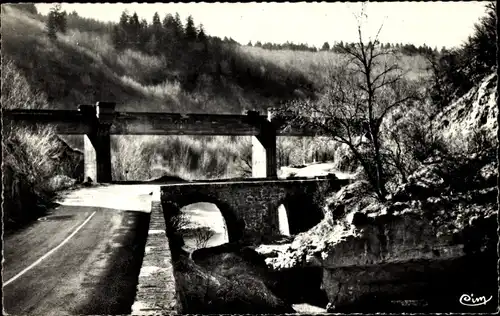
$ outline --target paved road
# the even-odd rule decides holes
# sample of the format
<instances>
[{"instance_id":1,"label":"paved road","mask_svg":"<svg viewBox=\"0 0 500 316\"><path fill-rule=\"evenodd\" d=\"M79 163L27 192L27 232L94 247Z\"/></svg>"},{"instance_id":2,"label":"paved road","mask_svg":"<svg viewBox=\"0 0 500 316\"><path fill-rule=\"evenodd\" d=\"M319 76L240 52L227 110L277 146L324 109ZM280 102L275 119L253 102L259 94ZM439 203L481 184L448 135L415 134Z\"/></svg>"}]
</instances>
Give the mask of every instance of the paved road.
<instances>
[{"instance_id":1,"label":"paved road","mask_svg":"<svg viewBox=\"0 0 500 316\"><path fill-rule=\"evenodd\" d=\"M128 314L133 302L149 224L149 213L151 201L158 198L159 186L131 185L111 185L98 188L88 188L68 193L60 201L62 205L52 210L47 218L39 220L28 227L4 239L3 288L5 313L16 315L26 314L41 315L96 314Z\"/></svg>"}]
</instances>

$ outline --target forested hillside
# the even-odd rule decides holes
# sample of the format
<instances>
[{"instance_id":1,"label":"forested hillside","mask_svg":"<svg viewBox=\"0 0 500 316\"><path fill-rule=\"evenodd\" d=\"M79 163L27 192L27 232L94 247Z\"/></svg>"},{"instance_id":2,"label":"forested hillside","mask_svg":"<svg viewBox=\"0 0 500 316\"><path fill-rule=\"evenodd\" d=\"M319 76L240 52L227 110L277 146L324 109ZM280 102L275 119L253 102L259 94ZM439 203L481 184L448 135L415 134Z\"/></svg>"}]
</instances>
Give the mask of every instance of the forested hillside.
<instances>
[{"instance_id":1,"label":"forested hillside","mask_svg":"<svg viewBox=\"0 0 500 316\"><path fill-rule=\"evenodd\" d=\"M93 103L100 100L116 101L121 109L154 111L237 113L250 109L262 110L298 98L316 98L326 83L321 70L328 68L343 58L338 48L344 43L337 43L329 50L302 49L298 46L284 46L279 50L270 50L259 47L243 46L231 39L214 37L205 33L202 25L196 25L191 17L182 18L176 13L156 14L152 17L142 17L123 11L118 24L106 23L78 16L76 12L68 13L56 8L47 16L37 14L35 9L21 5L3 5L2 12L3 58L12 60L27 79L33 88L45 92L50 106L56 108L73 108L80 103ZM420 75L427 72L427 63L424 57L418 54L407 54L402 50L401 61L412 74ZM59 20L54 18L53 27L49 28L51 16L60 16ZM421 52L429 51L427 47L419 47ZM390 47L397 45L385 44Z\"/></svg>"},{"instance_id":2,"label":"forested hillside","mask_svg":"<svg viewBox=\"0 0 500 316\"><path fill-rule=\"evenodd\" d=\"M54 38L49 37L46 25L47 17L15 9L9 6L2 6L3 59L12 59L34 88L44 91L47 95L50 106L56 108L74 108L76 104L104 100L118 102L119 108L149 111L240 113L243 109L264 109L296 96L293 91L299 90L312 97L313 84L300 73L295 73L262 58L256 58L246 53L238 46L207 35L195 28L192 19L188 18L185 27L180 21L180 17L168 15L160 23L158 14L149 26L145 20L140 21L136 14L130 16L123 14L120 24L114 26L91 20L80 18L75 12L66 16L66 23L63 28L58 28Z\"/></svg>"}]
</instances>

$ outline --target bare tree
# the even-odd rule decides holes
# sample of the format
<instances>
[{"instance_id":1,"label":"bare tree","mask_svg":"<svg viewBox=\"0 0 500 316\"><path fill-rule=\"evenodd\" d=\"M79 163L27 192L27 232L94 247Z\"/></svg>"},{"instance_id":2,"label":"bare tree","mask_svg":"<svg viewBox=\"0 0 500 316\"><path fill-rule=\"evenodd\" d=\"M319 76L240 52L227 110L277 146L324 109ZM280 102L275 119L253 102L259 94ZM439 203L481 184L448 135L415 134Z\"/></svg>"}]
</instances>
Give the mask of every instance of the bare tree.
<instances>
[{"instance_id":1,"label":"bare tree","mask_svg":"<svg viewBox=\"0 0 500 316\"><path fill-rule=\"evenodd\" d=\"M184 230L189 226L190 222L190 220L188 216L184 212L180 212L176 214L171 216L169 222L169 228L173 230L175 232L179 232Z\"/></svg>"},{"instance_id":2,"label":"bare tree","mask_svg":"<svg viewBox=\"0 0 500 316\"><path fill-rule=\"evenodd\" d=\"M194 234L196 246L198 248L204 248L207 246L208 242L215 234L213 230L208 227L200 227L194 230Z\"/></svg>"},{"instance_id":3,"label":"bare tree","mask_svg":"<svg viewBox=\"0 0 500 316\"><path fill-rule=\"evenodd\" d=\"M360 23L358 23L358 42L353 45L338 47L345 57L345 62L340 65L336 65L329 69L329 83L319 101L294 101L282 110L293 113L289 122L294 125L314 127L317 131L330 136L335 140L347 145L355 158L362 166L379 199L385 201L387 193L385 168L383 158L383 145L381 141L381 128L384 120L392 110L398 107L407 106L417 99L416 89L405 78L405 72L399 67L397 53L390 49L382 48L378 39L382 26L378 29L375 39L364 42Z\"/></svg>"}]
</instances>

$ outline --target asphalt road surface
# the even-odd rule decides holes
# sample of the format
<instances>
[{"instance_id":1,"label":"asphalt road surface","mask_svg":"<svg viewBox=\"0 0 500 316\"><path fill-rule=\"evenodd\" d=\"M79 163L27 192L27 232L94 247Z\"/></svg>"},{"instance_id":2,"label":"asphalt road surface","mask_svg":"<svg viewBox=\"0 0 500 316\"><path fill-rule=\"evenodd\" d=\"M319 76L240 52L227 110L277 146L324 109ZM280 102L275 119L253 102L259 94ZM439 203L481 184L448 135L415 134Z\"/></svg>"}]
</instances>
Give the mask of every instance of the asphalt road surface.
<instances>
[{"instance_id":1,"label":"asphalt road surface","mask_svg":"<svg viewBox=\"0 0 500 316\"><path fill-rule=\"evenodd\" d=\"M110 185L104 187L83 189L71 192L61 199L61 205L50 211L47 217L41 218L24 229L4 238L3 285L3 304L4 314L20 315L123 314L130 313L134 298L148 231L151 201L159 197L159 185Z\"/></svg>"}]
</instances>

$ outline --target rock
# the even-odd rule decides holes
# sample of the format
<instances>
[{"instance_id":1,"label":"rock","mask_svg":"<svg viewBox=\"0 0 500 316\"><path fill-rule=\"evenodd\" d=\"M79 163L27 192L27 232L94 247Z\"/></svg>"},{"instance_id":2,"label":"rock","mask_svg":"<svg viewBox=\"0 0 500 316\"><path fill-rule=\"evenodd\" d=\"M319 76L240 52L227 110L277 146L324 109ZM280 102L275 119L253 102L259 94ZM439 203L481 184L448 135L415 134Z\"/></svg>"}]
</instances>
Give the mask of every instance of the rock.
<instances>
[{"instance_id":1,"label":"rock","mask_svg":"<svg viewBox=\"0 0 500 316\"><path fill-rule=\"evenodd\" d=\"M408 178L408 182L397 187L392 198L393 201L403 202L416 199L419 200L426 199L432 196L439 196L446 185L443 178L439 174L439 165L432 165L424 166L418 170Z\"/></svg>"},{"instance_id":2,"label":"rock","mask_svg":"<svg viewBox=\"0 0 500 316\"><path fill-rule=\"evenodd\" d=\"M446 107L436 118L437 126L438 130L442 132L444 136L448 141L453 140L458 140L468 135L474 131L486 131L491 138L496 138L496 132L498 124L496 116L498 109L496 105L496 89L497 73L492 73L484 78L480 84L474 87L467 93L455 102ZM446 120L448 124L443 124Z\"/></svg>"},{"instance_id":3,"label":"rock","mask_svg":"<svg viewBox=\"0 0 500 316\"><path fill-rule=\"evenodd\" d=\"M278 257L279 254L284 252L289 248L291 244L283 244L281 245L259 245L255 250L256 252L260 254L266 258Z\"/></svg>"},{"instance_id":4,"label":"rock","mask_svg":"<svg viewBox=\"0 0 500 316\"><path fill-rule=\"evenodd\" d=\"M371 186L367 181L361 180L342 187L336 194L326 199L326 205L328 205L325 211L326 217L329 217L333 220L337 220L343 218L346 214L346 212L353 212L361 210L372 203L376 202L376 198L371 193Z\"/></svg>"},{"instance_id":5,"label":"rock","mask_svg":"<svg viewBox=\"0 0 500 316\"><path fill-rule=\"evenodd\" d=\"M83 186L88 187L92 186L93 181L92 180L90 177L87 177L85 181L82 184Z\"/></svg>"},{"instance_id":6,"label":"rock","mask_svg":"<svg viewBox=\"0 0 500 316\"><path fill-rule=\"evenodd\" d=\"M329 313L334 313L336 308L335 309L335 305L330 302L329 302L326 307L326 312Z\"/></svg>"},{"instance_id":7,"label":"rock","mask_svg":"<svg viewBox=\"0 0 500 316\"><path fill-rule=\"evenodd\" d=\"M354 212L352 219L351 224L357 227L362 227L367 225L371 222L370 221L368 217L365 213L357 212L355 214Z\"/></svg>"},{"instance_id":8,"label":"rock","mask_svg":"<svg viewBox=\"0 0 500 316\"><path fill-rule=\"evenodd\" d=\"M411 214L404 214L397 216L381 216L374 218L374 222L361 230L359 234L344 236L328 244L326 256L322 262L324 270L323 285L331 303L337 306L346 306L375 295L380 300L385 297L406 297L412 299L433 296L447 296L446 291L453 291L453 295L457 295L455 287L464 291L464 286L457 287L457 279L467 285L474 281L475 276L469 276L467 271L478 269L480 259L474 259L482 256L488 272L482 272L480 284L484 285L488 277L492 277L496 268L495 251L497 242L495 216L468 215L468 219L464 225L441 227L441 234L437 234L438 230L431 222L416 211ZM447 237L452 235L459 236L460 239ZM439 287L441 291L435 291L432 287Z\"/></svg>"},{"instance_id":9,"label":"rock","mask_svg":"<svg viewBox=\"0 0 500 316\"><path fill-rule=\"evenodd\" d=\"M181 299L182 313L198 314L261 313L277 314L294 312L292 307L273 294L266 284L253 269L250 265L246 265L240 256L229 253L220 255L205 261L203 265L199 265L186 256L181 256L176 265L175 270L176 281Z\"/></svg>"},{"instance_id":10,"label":"rock","mask_svg":"<svg viewBox=\"0 0 500 316\"><path fill-rule=\"evenodd\" d=\"M295 311L300 314L322 314L327 313L327 310L325 308L321 308L313 305L307 304L294 304L292 305Z\"/></svg>"},{"instance_id":11,"label":"rock","mask_svg":"<svg viewBox=\"0 0 500 316\"><path fill-rule=\"evenodd\" d=\"M207 269L212 272L222 275L229 278L238 277L242 274L250 275L265 282L267 286L272 287L274 284L269 279L268 269L265 261L265 257L260 254L250 247L236 244L229 244L229 243L213 247L198 249L192 253L192 258L196 264Z\"/></svg>"},{"instance_id":12,"label":"rock","mask_svg":"<svg viewBox=\"0 0 500 316\"><path fill-rule=\"evenodd\" d=\"M480 180L487 187L489 187L496 186L497 182L498 170L496 163L489 163L482 167L479 172Z\"/></svg>"},{"instance_id":13,"label":"rock","mask_svg":"<svg viewBox=\"0 0 500 316\"><path fill-rule=\"evenodd\" d=\"M64 175L57 175L51 178L50 178L47 184L48 189L52 191L57 191L67 189L74 186L76 184L76 180Z\"/></svg>"}]
</instances>

